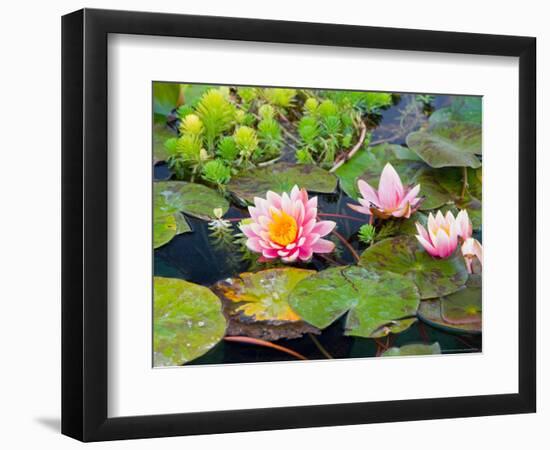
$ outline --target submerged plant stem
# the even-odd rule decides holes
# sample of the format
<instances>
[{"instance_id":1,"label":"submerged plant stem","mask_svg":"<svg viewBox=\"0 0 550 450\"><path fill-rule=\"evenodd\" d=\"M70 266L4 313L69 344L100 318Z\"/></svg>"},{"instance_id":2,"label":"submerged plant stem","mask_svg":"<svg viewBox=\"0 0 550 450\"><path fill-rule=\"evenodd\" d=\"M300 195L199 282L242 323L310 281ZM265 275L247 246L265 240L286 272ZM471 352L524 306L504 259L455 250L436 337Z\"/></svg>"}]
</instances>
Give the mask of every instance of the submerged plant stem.
<instances>
[{"instance_id":1,"label":"submerged plant stem","mask_svg":"<svg viewBox=\"0 0 550 450\"><path fill-rule=\"evenodd\" d=\"M333 217L340 218L362 222L364 223L364 221L363 219L347 215L334 213L318 213L318 216L325 217Z\"/></svg>"},{"instance_id":2,"label":"submerged plant stem","mask_svg":"<svg viewBox=\"0 0 550 450\"><path fill-rule=\"evenodd\" d=\"M334 359L332 355L327 351L313 334L309 333L308 334L308 335L320 352L328 359Z\"/></svg>"},{"instance_id":3,"label":"submerged plant stem","mask_svg":"<svg viewBox=\"0 0 550 450\"><path fill-rule=\"evenodd\" d=\"M468 176L467 167L463 167L463 182L461 194L460 199L463 200L465 196L467 188L468 188Z\"/></svg>"},{"instance_id":4,"label":"submerged plant stem","mask_svg":"<svg viewBox=\"0 0 550 450\"><path fill-rule=\"evenodd\" d=\"M307 360L307 358L299 353L285 347L263 340L249 337L239 336L228 336L224 337L224 341L244 343L245 344L258 345L274 349L288 354L302 360Z\"/></svg>"},{"instance_id":5,"label":"submerged plant stem","mask_svg":"<svg viewBox=\"0 0 550 450\"><path fill-rule=\"evenodd\" d=\"M346 247L351 253L357 262L361 259L360 258L358 254L348 241L339 233L337 231L333 230L332 232Z\"/></svg>"}]
</instances>

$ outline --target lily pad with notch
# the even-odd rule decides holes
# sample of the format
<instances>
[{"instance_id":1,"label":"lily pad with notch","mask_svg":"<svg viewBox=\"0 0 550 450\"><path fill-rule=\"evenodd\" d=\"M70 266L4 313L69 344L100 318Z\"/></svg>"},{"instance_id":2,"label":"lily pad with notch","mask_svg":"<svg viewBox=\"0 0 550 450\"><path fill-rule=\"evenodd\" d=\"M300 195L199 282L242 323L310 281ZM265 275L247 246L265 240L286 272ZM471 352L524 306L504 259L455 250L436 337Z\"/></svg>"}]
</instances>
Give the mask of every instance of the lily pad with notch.
<instances>
[{"instance_id":1,"label":"lily pad with notch","mask_svg":"<svg viewBox=\"0 0 550 450\"><path fill-rule=\"evenodd\" d=\"M290 305L305 321L318 328L324 329L346 313L345 335L374 338L403 331L411 326L416 320L415 315L420 302L417 288L412 281L405 277L387 272L378 272L355 266L346 266L327 269L305 279L299 283L290 294Z\"/></svg>"},{"instance_id":2,"label":"lily pad with notch","mask_svg":"<svg viewBox=\"0 0 550 450\"><path fill-rule=\"evenodd\" d=\"M333 193L337 186L337 180L336 176L321 168L313 165L300 165L288 163L278 163L258 168L243 172L232 178L227 186L229 191L239 199L249 203L253 203L254 197L265 197L266 191L273 191L278 193L289 192L296 185L311 192L322 193Z\"/></svg>"},{"instance_id":3,"label":"lily pad with notch","mask_svg":"<svg viewBox=\"0 0 550 450\"><path fill-rule=\"evenodd\" d=\"M223 338L226 328L226 321L222 311L221 303L218 297L205 287L179 279L159 277L154 277L153 336L154 366L172 366L181 365L193 360L206 353Z\"/></svg>"},{"instance_id":4,"label":"lily pad with notch","mask_svg":"<svg viewBox=\"0 0 550 450\"><path fill-rule=\"evenodd\" d=\"M361 255L359 264L372 270L387 271L406 276L417 285L422 299L432 298L447 295L457 291L467 282L468 274L464 261L459 248L451 257L444 259L434 258L427 253L413 236L399 236L383 240L366 249Z\"/></svg>"},{"instance_id":5,"label":"lily pad with notch","mask_svg":"<svg viewBox=\"0 0 550 450\"><path fill-rule=\"evenodd\" d=\"M177 181L161 181L154 183L154 201L155 209L162 213L168 214L169 213L181 212L200 219L207 220L211 220L215 218L213 210L219 207L224 215L229 208L229 204L227 200L215 190L200 184Z\"/></svg>"}]
</instances>

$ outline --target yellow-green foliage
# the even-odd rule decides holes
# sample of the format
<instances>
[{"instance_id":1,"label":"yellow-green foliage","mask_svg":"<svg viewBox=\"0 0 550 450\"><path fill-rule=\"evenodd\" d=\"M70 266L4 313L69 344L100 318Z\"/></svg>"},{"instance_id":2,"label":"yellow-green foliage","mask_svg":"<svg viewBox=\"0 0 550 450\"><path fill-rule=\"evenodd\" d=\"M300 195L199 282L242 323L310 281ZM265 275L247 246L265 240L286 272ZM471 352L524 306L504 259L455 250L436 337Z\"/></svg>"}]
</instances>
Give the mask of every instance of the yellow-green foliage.
<instances>
[{"instance_id":1,"label":"yellow-green foliage","mask_svg":"<svg viewBox=\"0 0 550 450\"><path fill-rule=\"evenodd\" d=\"M317 109L318 109L319 103L315 98L311 97L310 97L305 101L304 106L304 110L306 114L313 115L317 113Z\"/></svg>"},{"instance_id":2,"label":"yellow-green foliage","mask_svg":"<svg viewBox=\"0 0 550 450\"><path fill-rule=\"evenodd\" d=\"M275 112L272 106L268 104L265 104L260 107L258 111L261 118L265 120L266 119L273 119Z\"/></svg>"},{"instance_id":3,"label":"yellow-green foliage","mask_svg":"<svg viewBox=\"0 0 550 450\"><path fill-rule=\"evenodd\" d=\"M199 161L201 158L200 154L201 152L202 144L201 139L196 136L192 135L184 135L177 140L175 148L177 156L181 157L184 161Z\"/></svg>"},{"instance_id":4,"label":"yellow-green foliage","mask_svg":"<svg viewBox=\"0 0 550 450\"><path fill-rule=\"evenodd\" d=\"M203 124L200 118L195 114L187 114L181 122L179 129L182 134L187 134L195 136L199 136L203 133L204 128Z\"/></svg>"},{"instance_id":5,"label":"yellow-green foliage","mask_svg":"<svg viewBox=\"0 0 550 450\"><path fill-rule=\"evenodd\" d=\"M242 87L237 89L237 93L238 95L246 105L250 103L258 97L258 90L257 88L247 87Z\"/></svg>"},{"instance_id":6,"label":"yellow-green foliage","mask_svg":"<svg viewBox=\"0 0 550 450\"><path fill-rule=\"evenodd\" d=\"M266 100L272 105L283 109L287 109L293 105L295 96L297 95L297 89L277 88L267 88L263 90L263 94Z\"/></svg>"},{"instance_id":7,"label":"yellow-green foliage","mask_svg":"<svg viewBox=\"0 0 550 450\"><path fill-rule=\"evenodd\" d=\"M204 126L204 133L208 147L213 153L216 141L223 132L229 131L233 125L235 118L235 109L223 93L216 89L211 89L202 96L196 108L196 112Z\"/></svg>"},{"instance_id":8,"label":"yellow-green foliage","mask_svg":"<svg viewBox=\"0 0 550 450\"><path fill-rule=\"evenodd\" d=\"M243 157L248 159L254 152L258 146L258 139L255 130L249 127L245 126L240 126L235 132L233 137L236 145L240 153Z\"/></svg>"},{"instance_id":9,"label":"yellow-green foliage","mask_svg":"<svg viewBox=\"0 0 550 450\"><path fill-rule=\"evenodd\" d=\"M231 176L231 172L230 168L225 165L222 160L216 159L207 162L202 169L202 178L210 182L218 185L225 184L230 180Z\"/></svg>"}]
</instances>

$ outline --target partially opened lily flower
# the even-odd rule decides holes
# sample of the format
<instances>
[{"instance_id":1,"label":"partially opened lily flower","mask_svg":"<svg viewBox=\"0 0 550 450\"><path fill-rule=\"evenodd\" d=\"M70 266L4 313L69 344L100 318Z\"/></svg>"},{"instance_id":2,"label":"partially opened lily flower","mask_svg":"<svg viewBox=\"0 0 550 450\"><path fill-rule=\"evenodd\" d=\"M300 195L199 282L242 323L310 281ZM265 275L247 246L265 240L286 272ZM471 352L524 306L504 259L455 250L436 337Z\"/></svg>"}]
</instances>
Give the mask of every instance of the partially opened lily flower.
<instances>
[{"instance_id":1,"label":"partially opened lily flower","mask_svg":"<svg viewBox=\"0 0 550 450\"><path fill-rule=\"evenodd\" d=\"M398 174L391 164L387 163L381 174L377 192L368 183L363 180L358 180L358 188L361 196L358 200L360 205L347 204L349 207L361 213L372 215L385 219L390 217L403 218L408 218L418 209L421 199L418 195L420 190L420 184L413 187L404 187Z\"/></svg>"},{"instance_id":2,"label":"partially opened lily flower","mask_svg":"<svg viewBox=\"0 0 550 450\"><path fill-rule=\"evenodd\" d=\"M465 260L468 272L473 274L473 263L476 257L482 266L483 252L481 243L472 237L472 225L466 210L461 210L458 214L456 219L457 225L458 223L459 234L464 241L462 245L461 250Z\"/></svg>"},{"instance_id":3,"label":"partially opened lily flower","mask_svg":"<svg viewBox=\"0 0 550 450\"><path fill-rule=\"evenodd\" d=\"M333 251L335 246L333 242L321 238L331 232L337 223L330 221L317 221L317 197L308 199L307 191L294 186L289 194L284 192L281 196L269 190L265 199L258 197L254 198L254 206L249 207L251 221L240 225L241 230L247 238L246 246L251 250L262 254L264 258L269 259L281 258L284 262L292 262L298 259L305 261L310 259L314 253L329 253Z\"/></svg>"},{"instance_id":4,"label":"partially opened lily flower","mask_svg":"<svg viewBox=\"0 0 550 450\"><path fill-rule=\"evenodd\" d=\"M435 217L430 213L428 219L428 231L417 221L416 226L418 233L416 237L421 244L430 255L441 258L447 258L456 250L458 243L458 226L452 213L449 210L445 216L439 210Z\"/></svg>"}]
</instances>

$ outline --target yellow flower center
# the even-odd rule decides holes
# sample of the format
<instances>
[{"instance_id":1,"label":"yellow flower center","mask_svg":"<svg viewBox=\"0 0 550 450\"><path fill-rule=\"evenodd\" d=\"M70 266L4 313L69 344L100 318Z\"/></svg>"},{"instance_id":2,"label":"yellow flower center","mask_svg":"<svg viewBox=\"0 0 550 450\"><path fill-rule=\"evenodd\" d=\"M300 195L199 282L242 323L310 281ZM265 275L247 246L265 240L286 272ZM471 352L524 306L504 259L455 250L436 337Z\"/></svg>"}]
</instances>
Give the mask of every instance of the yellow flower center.
<instances>
[{"instance_id":1,"label":"yellow flower center","mask_svg":"<svg viewBox=\"0 0 550 450\"><path fill-rule=\"evenodd\" d=\"M269 236L272 241L281 246L285 246L293 242L296 238L298 229L296 221L293 217L287 214L282 210L278 215L275 211L272 215L272 221L269 225Z\"/></svg>"}]
</instances>

